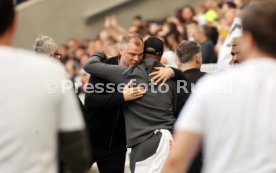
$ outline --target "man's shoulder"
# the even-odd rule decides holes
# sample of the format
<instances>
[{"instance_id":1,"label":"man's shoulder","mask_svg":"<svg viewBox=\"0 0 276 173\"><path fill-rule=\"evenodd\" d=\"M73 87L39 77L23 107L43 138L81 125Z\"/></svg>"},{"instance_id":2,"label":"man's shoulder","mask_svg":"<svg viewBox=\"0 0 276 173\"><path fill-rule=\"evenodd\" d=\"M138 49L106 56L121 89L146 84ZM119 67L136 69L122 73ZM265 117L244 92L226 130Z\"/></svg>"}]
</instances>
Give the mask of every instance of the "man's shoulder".
<instances>
[{"instance_id":1,"label":"man's shoulder","mask_svg":"<svg viewBox=\"0 0 276 173\"><path fill-rule=\"evenodd\" d=\"M202 77L208 73L200 71L199 74L200 77Z\"/></svg>"},{"instance_id":2,"label":"man's shoulder","mask_svg":"<svg viewBox=\"0 0 276 173\"><path fill-rule=\"evenodd\" d=\"M118 63L120 56L118 55L110 58L108 58L103 62L109 64L118 65Z\"/></svg>"},{"instance_id":3,"label":"man's shoulder","mask_svg":"<svg viewBox=\"0 0 276 173\"><path fill-rule=\"evenodd\" d=\"M4 48L0 55L4 59L15 67L19 66L25 69L26 73L28 71L34 71L36 74L45 73L49 74L53 73L53 74L58 72L59 71L61 72L60 73L64 70L63 66L56 60L52 59L47 56L43 55L30 51L22 49L14 48L9 47L11 48Z\"/></svg>"}]
</instances>

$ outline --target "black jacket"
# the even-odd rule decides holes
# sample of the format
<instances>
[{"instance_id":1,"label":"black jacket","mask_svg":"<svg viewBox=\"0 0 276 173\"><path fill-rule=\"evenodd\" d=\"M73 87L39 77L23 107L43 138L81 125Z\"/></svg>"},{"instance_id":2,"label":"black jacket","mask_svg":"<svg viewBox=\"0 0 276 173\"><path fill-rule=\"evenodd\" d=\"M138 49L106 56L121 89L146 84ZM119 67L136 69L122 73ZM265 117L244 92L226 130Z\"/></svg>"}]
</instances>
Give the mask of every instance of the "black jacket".
<instances>
[{"instance_id":1,"label":"black jacket","mask_svg":"<svg viewBox=\"0 0 276 173\"><path fill-rule=\"evenodd\" d=\"M108 82L98 78L91 76L89 80L89 84L85 96L85 104L87 125L89 130L92 148L103 149L112 149L121 148L126 146L125 127L124 115L123 114L122 107L125 102L122 93L116 92L111 92L111 89L107 87ZM110 64L118 65L119 56L108 59L104 62ZM110 85L114 89L116 88L114 84Z\"/></svg>"},{"instance_id":2,"label":"black jacket","mask_svg":"<svg viewBox=\"0 0 276 173\"><path fill-rule=\"evenodd\" d=\"M178 93L177 102L177 106L175 114L175 117L179 117L178 116L181 110L185 104L189 97L192 91L192 87L194 83L195 85L197 81L207 73L205 73L200 71L200 69L195 68L187 70L183 72L177 69L173 68L172 68L174 72L174 79L177 80L179 85L178 86L178 87L184 85L184 83L183 82L179 82L181 80L186 82L186 87L184 87L188 90L184 91L183 89L178 89L181 91L179 92ZM187 91L189 92L186 92Z\"/></svg>"},{"instance_id":3,"label":"black jacket","mask_svg":"<svg viewBox=\"0 0 276 173\"><path fill-rule=\"evenodd\" d=\"M200 71L200 69L196 68L192 68L194 69L190 69L183 72L184 76L186 77L189 82L196 84L198 80L206 74L206 73Z\"/></svg>"},{"instance_id":4,"label":"black jacket","mask_svg":"<svg viewBox=\"0 0 276 173\"><path fill-rule=\"evenodd\" d=\"M200 69L196 68L194 68L192 69L187 70L183 72L179 71L181 70L174 69L175 76L173 77L177 80L180 80L187 79L189 87L188 85L187 89L189 90L189 94L184 97L180 98L177 109L177 117L185 103L192 91L191 84L196 84L197 81L207 73L205 73L200 71ZM194 159L189 169L188 173L199 173L201 172L203 156L202 155L202 148L197 154ZM184 94L182 93L181 93L182 95Z\"/></svg>"},{"instance_id":5,"label":"black jacket","mask_svg":"<svg viewBox=\"0 0 276 173\"><path fill-rule=\"evenodd\" d=\"M174 68L172 68L174 72L174 76L173 79L177 81L177 88L178 86L177 93L177 104L176 109L174 113L174 115L177 119L179 115L179 114L186 102L190 94L191 88L191 84L187 79L183 72L178 69Z\"/></svg>"}]
</instances>

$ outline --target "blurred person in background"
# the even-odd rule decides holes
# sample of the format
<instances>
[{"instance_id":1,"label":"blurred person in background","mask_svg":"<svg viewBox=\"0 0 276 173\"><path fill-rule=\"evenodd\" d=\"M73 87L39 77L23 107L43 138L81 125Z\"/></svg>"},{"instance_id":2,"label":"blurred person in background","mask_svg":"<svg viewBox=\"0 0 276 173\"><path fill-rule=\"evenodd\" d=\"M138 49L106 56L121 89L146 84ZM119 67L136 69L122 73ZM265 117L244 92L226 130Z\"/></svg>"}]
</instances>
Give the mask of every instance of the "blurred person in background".
<instances>
[{"instance_id":1,"label":"blurred person in background","mask_svg":"<svg viewBox=\"0 0 276 173\"><path fill-rule=\"evenodd\" d=\"M187 5L185 6L177 12L177 16L180 22L184 24L187 23L188 23L194 20L195 15L196 17L196 12L193 6L189 5Z\"/></svg>"},{"instance_id":2,"label":"blurred person in background","mask_svg":"<svg viewBox=\"0 0 276 173\"><path fill-rule=\"evenodd\" d=\"M99 51L103 51L102 44L103 44L101 40L98 38L94 39L93 39L88 42L87 53L88 51L89 56L93 55L94 53Z\"/></svg>"},{"instance_id":3,"label":"blurred person in background","mask_svg":"<svg viewBox=\"0 0 276 173\"><path fill-rule=\"evenodd\" d=\"M54 39L48 36L44 35L40 35L35 41L33 47L34 51L38 53L47 55L55 59L60 60L62 56L62 54L58 53L58 46ZM63 150L62 147L59 151L59 173L64 173L65 171L65 163L63 157L64 157ZM79 105L80 109L82 112L83 117L85 118L84 114L85 114L84 106L83 105L79 97L76 95ZM67 75L68 73L68 69L66 69L67 71ZM74 88L75 87L71 88L74 89ZM73 83L72 85L74 85Z\"/></svg>"},{"instance_id":4,"label":"blurred person in background","mask_svg":"<svg viewBox=\"0 0 276 173\"><path fill-rule=\"evenodd\" d=\"M62 55L60 59L59 59L62 64L65 64L68 58L68 50L67 52L68 48L66 44L63 44L59 46L57 50L57 52L61 54Z\"/></svg>"},{"instance_id":5,"label":"blurred person in background","mask_svg":"<svg viewBox=\"0 0 276 173\"><path fill-rule=\"evenodd\" d=\"M58 60L62 60L62 54L58 52L58 46L54 39L48 36L44 35L41 35L36 38L34 43L33 46L33 50L38 53L47 55ZM68 59L65 64L65 68L70 78L72 79L72 75L73 77L75 73L74 68L75 65L73 60L72 59Z\"/></svg>"},{"instance_id":6,"label":"blurred person in background","mask_svg":"<svg viewBox=\"0 0 276 173\"><path fill-rule=\"evenodd\" d=\"M45 35L40 35L35 41L33 47L33 48L35 52L45 54L49 56L58 60L62 57L62 54L58 52L58 46L56 42L50 37Z\"/></svg>"},{"instance_id":7,"label":"blurred person in background","mask_svg":"<svg viewBox=\"0 0 276 173\"><path fill-rule=\"evenodd\" d=\"M237 6L235 2L227 0L228 1L223 1L218 4L218 6L219 12L222 17L226 15L227 12L232 11L232 10L237 8Z\"/></svg>"},{"instance_id":8,"label":"blurred person in background","mask_svg":"<svg viewBox=\"0 0 276 173\"><path fill-rule=\"evenodd\" d=\"M172 67L177 68L176 60L176 56L175 52L168 48L168 46L166 42L164 44L164 52L160 61L163 64L168 67Z\"/></svg>"},{"instance_id":9,"label":"blurred person in background","mask_svg":"<svg viewBox=\"0 0 276 173\"><path fill-rule=\"evenodd\" d=\"M208 25L207 23L206 27L207 25L207 37L212 41L214 46L216 46L218 42L219 38L219 33L216 27L212 25Z\"/></svg>"},{"instance_id":10,"label":"blurred person in background","mask_svg":"<svg viewBox=\"0 0 276 173\"><path fill-rule=\"evenodd\" d=\"M195 41L196 39L196 34L198 31L198 22L194 21L187 23L186 27L187 31L187 40L190 41Z\"/></svg>"},{"instance_id":11,"label":"blurred person in background","mask_svg":"<svg viewBox=\"0 0 276 173\"><path fill-rule=\"evenodd\" d=\"M165 18L165 22L167 23L171 23L175 24L176 27L178 32L179 32L182 37L181 40L185 39L186 37L186 32L184 26L186 26L182 24L176 16L169 16Z\"/></svg>"},{"instance_id":12,"label":"blurred person in background","mask_svg":"<svg viewBox=\"0 0 276 173\"><path fill-rule=\"evenodd\" d=\"M230 62L230 65L233 65L241 63L243 60L240 53L240 45L241 37L235 37L232 39L231 46L232 46L231 51L232 58Z\"/></svg>"},{"instance_id":13,"label":"blurred person in background","mask_svg":"<svg viewBox=\"0 0 276 173\"><path fill-rule=\"evenodd\" d=\"M235 8L232 8L228 13L228 19L226 19L228 26L230 26L231 20L232 22L231 26L228 30L228 35L225 40L223 44L219 49L218 56L218 69L219 71L228 68L232 57L231 54L231 42L234 37L240 37L242 34L242 26L241 24L242 22L239 16L239 9ZM235 17L234 20L232 20L233 18L234 17ZM235 16L234 14L235 12Z\"/></svg>"},{"instance_id":14,"label":"blurred person in background","mask_svg":"<svg viewBox=\"0 0 276 173\"><path fill-rule=\"evenodd\" d=\"M183 38L184 36L180 33L184 31L183 27L180 25L178 25L176 24L178 19L177 18L169 17L166 19L169 21L175 21L173 22L165 22L162 27L162 29L158 32L158 36L160 36L164 41L164 45L165 47L164 52L162 56L161 63L167 66L175 67L175 68L177 67L176 62L176 56L174 52L176 48L179 43ZM183 29L181 32L178 30L182 30L178 28L182 28Z\"/></svg>"},{"instance_id":15,"label":"blurred person in background","mask_svg":"<svg viewBox=\"0 0 276 173\"><path fill-rule=\"evenodd\" d=\"M161 30L162 26L162 22L158 20L149 20L148 22L147 20L147 25L148 35L153 36L157 35L157 33Z\"/></svg>"},{"instance_id":16,"label":"blurred person in background","mask_svg":"<svg viewBox=\"0 0 276 173\"><path fill-rule=\"evenodd\" d=\"M170 50L175 51L177 47L178 43L179 44L181 40L181 35L176 29L175 31L171 31L166 34L165 37L165 42Z\"/></svg>"},{"instance_id":17,"label":"blurred person in background","mask_svg":"<svg viewBox=\"0 0 276 173\"><path fill-rule=\"evenodd\" d=\"M75 79L78 74L81 67L80 66L80 59L81 55L85 52L85 47L80 40L76 39L70 39L67 43L67 44L63 46L66 54L63 55L60 60L64 65L69 76L72 81L75 82Z\"/></svg>"},{"instance_id":18,"label":"blurred person in background","mask_svg":"<svg viewBox=\"0 0 276 173\"><path fill-rule=\"evenodd\" d=\"M74 39L70 39L67 43L67 45L68 51L67 49L68 53L68 57L69 59L73 59L76 48L80 45L80 40L73 38Z\"/></svg>"},{"instance_id":19,"label":"blurred person in background","mask_svg":"<svg viewBox=\"0 0 276 173\"><path fill-rule=\"evenodd\" d=\"M80 69L81 67L80 62L81 58L86 52L87 46L83 45L83 43L82 43L75 49L74 54L74 59L76 66L77 69Z\"/></svg>"},{"instance_id":20,"label":"blurred person in background","mask_svg":"<svg viewBox=\"0 0 276 173\"><path fill-rule=\"evenodd\" d=\"M158 32L158 36L163 37L165 37L168 33L173 32L178 32L177 27L174 23L168 22L169 23L165 22L162 24L161 30Z\"/></svg>"},{"instance_id":21,"label":"blurred person in background","mask_svg":"<svg viewBox=\"0 0 276 173\"><path fill-rule=\"evenodd\" d=\"M139 34L143 37L147 34L147 30L145 21L143 20L142 16L138 15L134 17L133 20L132 25L129 29L129 32L135 32Z\"/></svg>"},{"instance_id":22,"label":"blurred person in background","mask_svg":"<svg viewBox=\"0 0 276 173\"><path fill-rule=\"evenodd\" d=\"M33 47L34 51L38 53L47 55L55 59L60 60L62 56L62 54L58 53L58 46L54 39L48 36L44 35L40 35L35 41ZM85 113L84 108L82 103L79 99L79 97L77 97L77 98L79 102L80 110L81 108L84 117L85 117L84 115ZM67 75L68 73L70 78L70 73L74 73L70 68L66 66L66 65L70 64L68 63L65 64L65 68L67 72ZM68 61L73 63L72 64L71 66L74 66L74 61ZM73 83L73 88L71 89L74 89L75 85ZM83 49L80 49L80 51L83 51ZM84 53L82 52L78 53L80 54ZM76 50L75 52L77 52Z\"/></svg>"},{"instance_id":23,"label":"blurred person in background","mask_svg":"<svg viewBox=\"0 0 276 173\"><path fill-rule=\"evenodd\" d=\"M208 36L208 32L209 28L206 26L202 26L198 25L196 35L195 33L195 38L197 42L199 42L201 46L202 58L203 59L202 63L205 64L212 63L216 63L217 61L217 56L215 52L215 47L213 42Z\"/></svg>"},{"instance_id":24,"label":"blurred person in background","mask_svg":"<svg viewBox=\"0 0 276 173\"><path fill-rule=\"evenodd\" d=\"M275 50L276 38L275 34L276 26L276 2L273 0L264 0L252 3L246 7L242 15L243 32L241 48L241 56L245 58L245 62L223 72L208 76L201 80L198 85L197 92L193 93L183 110L176 124L175 143L163 170L163 173L179 173L186 172L193 157L201 144L203 144L204 154L203 173L229 173L227 172L243 173L247 172L254 173L264 172L268 173L272 173L276 172L275 158L276 148L275 119L276 111L275 103L276 101L276 90L276 48ZM207 91L214 87L214 83L225 84L232 89L225 91L219 90ZM263 25L267 27L255 27Z\"/></svg>"},{"instance_id":25,"label":"blurred person in background","mask_svg":"<svg viewBox=\"0 0 276 173\"><path fill-rule=\"evenodd\" d=\"M1 86L0 126L1 132L0 149L0 172L19 173L57 173L57 156L58 136L60 139L60 144L64 151L64 155L69 171L73 173L88 172L89 149L85 132L85 126L82 117L72 90L63 90L61 83L67 79L65 71L61 65L55 61L40 55L25 50L17 49L11 47L12 39L15 33L17 23L14 6L12 0L1 0L0 3L0 60L1 68L0 72ZM54 83L55 87L54 93L49 85L45 86L50 79ZM50 55L54 53L51 44Z\"/></svg>"}]
</instances>

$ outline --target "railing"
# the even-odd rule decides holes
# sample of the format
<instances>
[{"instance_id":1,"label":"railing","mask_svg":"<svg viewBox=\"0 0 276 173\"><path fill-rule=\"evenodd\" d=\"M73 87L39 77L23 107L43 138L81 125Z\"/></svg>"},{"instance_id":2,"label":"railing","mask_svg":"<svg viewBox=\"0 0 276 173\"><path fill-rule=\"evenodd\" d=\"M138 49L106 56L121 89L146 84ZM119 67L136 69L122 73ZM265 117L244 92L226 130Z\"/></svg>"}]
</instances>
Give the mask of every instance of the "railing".
<instances>
[{"instance_id":1,"label":"railing","mask_svg":"<svg viewBox=\"0 0 276 173\"><path fill-rule=\"evenodd\" d=\"M217 68L217 64L202 64L201 69L202 72L211 73L215 72Z\"/></svg>"}]
</instances>

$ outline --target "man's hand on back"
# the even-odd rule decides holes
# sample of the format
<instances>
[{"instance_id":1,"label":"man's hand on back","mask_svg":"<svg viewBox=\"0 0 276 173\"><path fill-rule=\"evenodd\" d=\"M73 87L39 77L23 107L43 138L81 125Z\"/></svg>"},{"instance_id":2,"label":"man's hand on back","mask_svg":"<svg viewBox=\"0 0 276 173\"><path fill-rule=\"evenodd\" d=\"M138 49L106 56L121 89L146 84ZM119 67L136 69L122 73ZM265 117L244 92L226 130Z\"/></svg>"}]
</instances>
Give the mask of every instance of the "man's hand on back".
<instances>
[{"instance_id":1,"label":"man's hand on back","mask_svg":"<svg viewBox=\"0 0 276 173\"><path fill-rule=\"evenodd\" d=\"M175 72L171 69L173 68L167 67L154 67L154 70L156 70L148 75L152 77L151 81L152 80L155 83L159 84L160 83L164 83L168 80L173 77L174 73Z\"/></svg>"},{"instance_id":2,"label":"man's hand on back","mask_svg":"<svg viewBox=\"0 0 276 173\"><path fill-rule=\"evenodd\" d=\"M124 100L126 101L130 101L135 100L142 97L145 93L145 89L142 87L136 87L132 88L131 86L133 82L133 80L132 80L124 87L123 92Z\"/></svg>"}]
</instances>

